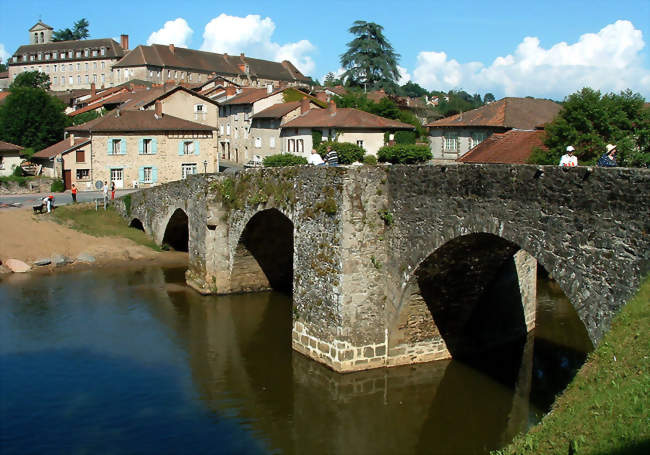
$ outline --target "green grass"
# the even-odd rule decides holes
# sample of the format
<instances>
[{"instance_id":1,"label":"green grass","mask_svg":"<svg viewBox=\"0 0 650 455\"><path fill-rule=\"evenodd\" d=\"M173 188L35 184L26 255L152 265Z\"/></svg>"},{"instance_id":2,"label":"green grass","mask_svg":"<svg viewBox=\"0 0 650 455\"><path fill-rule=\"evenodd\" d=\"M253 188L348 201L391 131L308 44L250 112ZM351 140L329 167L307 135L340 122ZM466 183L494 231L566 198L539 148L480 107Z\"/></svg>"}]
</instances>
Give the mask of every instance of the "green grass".
<instances>
[{"instance_id":1,"label":"green grass","mask_svg":"<svg viewBox=\"0 0 650 455\"><path fill-rule=\"evenodd\" d=\"M94 204L83 204L69 205L57 207L53 212L54 220L72 229L97 237L103 237L107 236L125 238L158 251L161 250L147 234L137 229L129 227L124 219L111 206L106 210L100 209L96 211Z\"/></svg>"},{"instance_id":2,"label":"green grass","mask_svg":"<svg viewBox=\"0 0 650 455\"><path fill-rule=\"evenodd\" d=\"M627 303L615 319L611 328L595 351L590 354L586 362L566 390L556 401L550 413L526 434L518 436L509 446L493 454L644 454L650 453L650 361L650 276L646 276L635 298Z\"/></svg>"}]
</instances>

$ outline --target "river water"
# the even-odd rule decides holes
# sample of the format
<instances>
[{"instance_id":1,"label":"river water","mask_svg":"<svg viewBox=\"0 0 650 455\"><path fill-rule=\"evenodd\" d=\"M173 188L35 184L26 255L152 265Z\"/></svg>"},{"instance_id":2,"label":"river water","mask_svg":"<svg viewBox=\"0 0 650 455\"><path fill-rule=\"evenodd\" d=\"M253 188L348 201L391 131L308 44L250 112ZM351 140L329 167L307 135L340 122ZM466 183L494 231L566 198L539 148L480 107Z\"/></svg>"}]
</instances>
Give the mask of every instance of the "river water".
<instances>
[{"instance_id":1,"label":"river water","mask_svg":"<svg viewBox=\"0 0 650 455\"><path fill-rule=\"evenodd\" d=\"M0 282L0 454L29 454L213 453L226 454L482 454L507 444L514 435L537 423L576 372L592 348L582 324L562 293L551 283L539 283L537 326L534 336L474 360L448 361L340 375L291 350L291 302L288 296L274 292L229 296L202 296L183 286L183 269L150 267L114 270L97 270L41 276L12 275Z\"/></svg>"}]
</instances>

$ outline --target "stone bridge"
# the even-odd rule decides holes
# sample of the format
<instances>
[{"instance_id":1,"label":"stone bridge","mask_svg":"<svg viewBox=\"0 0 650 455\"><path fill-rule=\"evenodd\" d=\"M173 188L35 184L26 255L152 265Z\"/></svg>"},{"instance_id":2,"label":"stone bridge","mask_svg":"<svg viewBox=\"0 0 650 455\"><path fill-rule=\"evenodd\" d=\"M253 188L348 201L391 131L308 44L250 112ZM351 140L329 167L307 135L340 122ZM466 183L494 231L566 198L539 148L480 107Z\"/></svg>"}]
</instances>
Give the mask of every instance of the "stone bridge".
<instances>
[{"instance_id":1,"label":"stone bridge","mask_svg":"<svg viewBox=\"0 0 650 455\"><path fill-rule=\"evenodd\" d=\"M635 291L649 269L650 171L637 169L565 168L554 166L466 165L428 166L301 167L247 170L236 174L201 175L131 194L118 203L131 224L151 234L158 243L189 252L188 284L200 292L221 294L275 289L292 293L292 346L296 350L339 371L351 371L462 356L523 335L534 327L536 274L538 263L555 279L573 305L594 343L598 342L616 312Z\"/></svg>"}]
</instances>

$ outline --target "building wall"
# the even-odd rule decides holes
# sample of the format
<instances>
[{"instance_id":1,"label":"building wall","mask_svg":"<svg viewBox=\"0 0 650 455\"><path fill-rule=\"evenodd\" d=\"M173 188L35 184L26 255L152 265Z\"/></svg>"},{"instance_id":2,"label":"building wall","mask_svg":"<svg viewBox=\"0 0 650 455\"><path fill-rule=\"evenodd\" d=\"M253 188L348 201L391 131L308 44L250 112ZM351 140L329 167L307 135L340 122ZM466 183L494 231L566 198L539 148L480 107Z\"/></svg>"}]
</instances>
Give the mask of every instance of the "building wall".
<instances>
[{"instance_id":1,"label":"building wall","mask_svg":"<svg viewBox=\"0 0 650 455\"><path fill-rule=\"evenodd\" d=\"M442 127L430 128L429 135L429 141L433 159L455 160L462 156L479 143L473 140L473 134L483 134L485 139L495 132L503 132L507 130L506 128L490 128L480 127L472 128L450 127L446 128ZM457 135L456 146L456 150L447 148L445 135L449 133L453 133Z\"/></svg>"},{"instance_id":2,"label":"building wall","mask_svg":"<svg viewBox=\"0 0 650 455\"><path fill-rule=\"evenodd\" d=\"M0 176L8 176L12 175L15 167L19 165L22 161L18 151L14 152L0 152Z\"/></svg>"},{"instance_id":3,"label":"building wall","mask_svg":"<svg viewBox=\"0 0 650 455\"><path fill-rule=\"evenodd\" d=\"M162 110L163 114L169 115L190 121L210 126L217 130L218 114L218 106L198 97L181 90L179 90L161 100L162 104ZM197 113L194 108L198 104L203 105L203 114ZM148 106L148 110L155 110L155 104Z\"/></svg>"},{"instance_id":4,"label":"building wall","mask_svg":"<svg viewBox=\"0 0 650 455\"><path fill-rule=\"evenodd\" d=\"M283 128L282 133L283 153L292 153L308 157L313 146L312 135L312 128ZM359 141L363 141L362 145L367 154L376 155L379 148L384 145L384 130L356 129L346 129L341 131L336 142L347 142L355 144ZM289 141L292 140L302 139L304 146L304 153L298 153L294 151L290 151ZM322 138L324 141L334 135L330 128L313 128L322 131Z\"/></svg>"},{"instance_id":5,"label":"building wall","mask_svg":"<svg viewBox=\"0 0 650 455\"><path fill-rule=\"evenodd\" d=\"M217 143L216 132L208 133L210 137L195 137L191 134L179 137L175 133L170 134L158 132L150 134L135 134L123 133L94 135L92 139L92 180L110 181L111 169L123 169L123 188L147 187L182 179L182 164L196 164L196 174L205 172L212 173L218 170L216 150ZM179 155L179 142L190 141L198 143L199 152L189 155ZM140 147L140 141L144 138L155 140L156 153L145 155L139 153ZM120 154L114 155L108 153L108 143L113 139L123 140L126 145ZM155 168L155 181L149 183L141 181L141 170L144 166ZM203 166L207 160L207 169Z\"/></svg>"},{"instance_id":6,"label":"building wall","mask_svg":"<svg viewBox=\"0 0 650 455\"><path fill-rule=\"evenodd\" d=\"M79 191L89 191L94 190L93 182L91 148L91 143L85 146L66 153L62 156L64 170L70 170L71 180L71 184L75 184L75 185ZM54 166L55 172L57 177L62 177L60 174L61 164L55 161ZM77 151L83 151L83 159L77 162ZM80 173L87 171L85 176L76 174L79 169Z\"/></svg>"},{"instance_id":7,"label":"building wall","mask_svg":"<svg viewBox=\"0 0 650 455\"><path fill-rule=\"evenodd\" d=\"M113 78L112 67L119 59L90 59L65 61L45 60L30 62L9 66L9 78L11 82L21 73L27 71L39 71L45 73L50 77L52 91L61 91L71 89L90 88L90 84L94 81L97 87L103 86L108 87L115 85ZM72 76L72 83L69 81Z\"/></svg>"}]
</instances>

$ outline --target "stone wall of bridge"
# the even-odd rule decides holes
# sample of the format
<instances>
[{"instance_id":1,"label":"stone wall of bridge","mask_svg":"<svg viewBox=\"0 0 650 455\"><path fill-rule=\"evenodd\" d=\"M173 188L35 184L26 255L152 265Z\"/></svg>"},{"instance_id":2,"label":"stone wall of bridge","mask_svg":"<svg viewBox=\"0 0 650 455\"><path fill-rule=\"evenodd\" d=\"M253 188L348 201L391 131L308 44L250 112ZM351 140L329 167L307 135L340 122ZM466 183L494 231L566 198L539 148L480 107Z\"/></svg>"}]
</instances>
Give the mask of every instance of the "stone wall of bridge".
<instances>
[{"instance_id":1,"label":"stone wall of bridge","mask_svg":"<svg viewBox=\"0 0 650 455\"><path fill-rule=\"evenodd\" d=\"M163 241L172 214L181 209L188 216L189 258L188 283L202 293L247 292L275 288L293 291L293 348L341 372L446 358L522 335L534 327L536 262L541 264L555 278L573 304L593 340L597 342L617 310L637 288L650 263L648 250L650 173L646 170L489 165L418 166L304 167L248 170L237 174L197 176L132 194L124 213L130 219L137 218L159 243ZM493 299L491 295L507 295L509 299Z\"/></svg>"}]
</instances>

